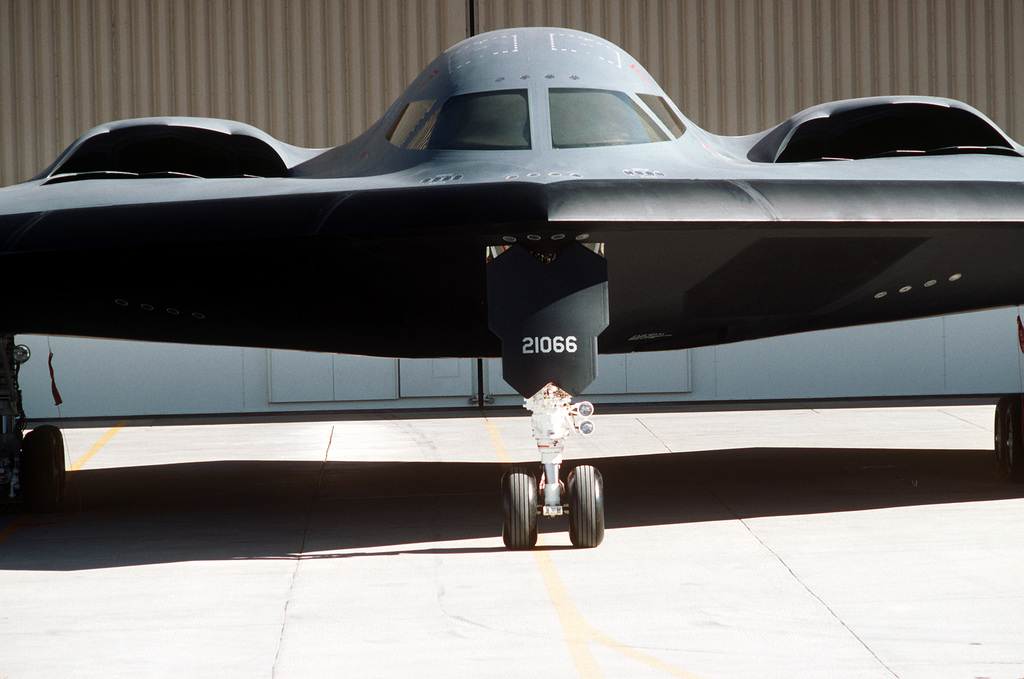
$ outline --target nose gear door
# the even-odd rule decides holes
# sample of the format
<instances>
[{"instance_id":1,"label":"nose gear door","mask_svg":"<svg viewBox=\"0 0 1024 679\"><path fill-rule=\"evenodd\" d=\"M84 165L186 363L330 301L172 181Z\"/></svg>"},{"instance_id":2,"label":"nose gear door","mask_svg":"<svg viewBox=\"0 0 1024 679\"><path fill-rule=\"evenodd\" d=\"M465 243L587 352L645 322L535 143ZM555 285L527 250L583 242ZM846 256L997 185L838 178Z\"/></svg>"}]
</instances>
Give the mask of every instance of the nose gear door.
<instances>
[{"instance_id":1,"label":"nose gear door","mask_svg":"<svg viewBox=\"0 0 1024 679\"><path fill-rule=\"evenodd\" d=\"M550 382L571 394L578 394L597 377L597 338L609 323L607 264L603 257L579 243L574 243L556 255L539 258L522 246L514 245L487 264L487 290L489 327L502 341L502 368L505 381L528 399Z\"/></svg>"}]
</instances>

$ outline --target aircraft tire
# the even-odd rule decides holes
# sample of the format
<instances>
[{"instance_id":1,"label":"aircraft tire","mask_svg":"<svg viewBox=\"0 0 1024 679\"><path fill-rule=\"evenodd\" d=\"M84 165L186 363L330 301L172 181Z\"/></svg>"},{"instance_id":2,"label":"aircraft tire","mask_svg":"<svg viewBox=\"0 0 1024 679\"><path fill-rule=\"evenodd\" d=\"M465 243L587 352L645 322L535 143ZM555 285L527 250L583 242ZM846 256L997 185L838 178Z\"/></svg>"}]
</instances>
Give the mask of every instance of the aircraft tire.
<instances>
[{"instance_id":1,"label":"aircraft tire","mask_svg":"<svg viewBox=\"0 0 1024 679\"><path fill-rule=\"evenodd\" d=\"M505 546L514 550L532 549L536 544L538 534L537 523L538 490L537 481L533 474L523 467L513 467L504 476L502 480L503 514L502 536Z\"/></svg>"},{"instance_id":2,"label":"aircraft tire","mask_svg":"<svg viewBox=\"0 0 1024 679\"><path fill-rule=\"evenodd\" d=\"M22 486L26 505L31 511L42 512L50 512L58 510L64 497L66 474L63 439L59 429L51 425L43 425L32 430L24 438L22 445Z\"/></svg>"},{"instance_id":3,"label":"aircraft tire","mask_svg":"<svg viewBox=\"0 0 1024 679\"><path fill-rule=\"evenodd\" d=\"M1000 482L1009 480L1010 468L1008 454L1008 448L1006 436L1007 419L1009 415L1010 404L1013 398L1012 396L1004 396L999 399L996 405L994 419L994 446L996 466L996 477Z\"/></svg>"},{"instance_id":4,"label":"aircraft tire","mask_svg":"<svg viewBox=\"0 0 1024 679\"><path fill-rule=\"evenodd\" d=\"M1012 396L1009 400L1006 412L1004 432L1005 446L1005 452L1000 461L1000 469L997 469L997 474L1004 480L1019 483L1024 482L1024 419L1022 419L1022 405L1020 396Z\"/></svg>"},{"instance_id":5,"label":"aircraft tire","mask_svg":"<svg viewBox=\"0 0 1024 679\"><path fill-rule=\"evenodd\" d=\"M605 524L604 508L603 480L599 471L591 465L579 465L571 472L568 479L569 513L569 526L570 540L575 547L592 548L597 546L603 541Z\"/></svg>"}]
</instances>

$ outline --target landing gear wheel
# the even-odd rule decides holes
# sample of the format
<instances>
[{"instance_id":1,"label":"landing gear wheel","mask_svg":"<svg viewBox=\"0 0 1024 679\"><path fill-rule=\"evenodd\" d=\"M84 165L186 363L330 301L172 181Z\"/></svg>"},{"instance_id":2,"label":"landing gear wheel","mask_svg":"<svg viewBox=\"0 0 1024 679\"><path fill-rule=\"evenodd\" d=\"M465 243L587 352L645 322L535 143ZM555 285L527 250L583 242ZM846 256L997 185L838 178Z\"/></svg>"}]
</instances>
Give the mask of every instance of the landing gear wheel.
<instances>
[{"instance_id":1,"label":"landing gear wheel","mask_svg":"<svg viewBox=\"0 0 1024 679\"><path fill-rule=\"evenodd\" d=\"M57 510L63 500L66 476L63 440L59 429L51 425L44 425L34 429L25 436L22 445L22 477L21 482L26 504L31 511L48 512Z\"/></svg>"},{"instance_id":2,"label":"landing gear wheel","mask_svg":"<svg viewBox=\"0 0 1024 679\"><path fill-rule=\"evenodd\" d=\"M503 517L502 535L505 546L514 550L530 549L536 545L538 532L537 527L538 486L535 476L524 467L513 467L504 476L502 480Z\"/></svg>"},{"instance_id":3,"label":"landing gear wheel","mask_svg":"<svg viewBox=\"0 0 1024 679\"><path fill-rule=\"evenodd\" d=\"M569 517L569 533L572 544L578 547L589 548L596 547L603 541L605 524L604 511L603 479L597 469L589 465L579 465L571 472L568 479Z\"/></svg>"},{"instance_id":4,"label":"landing gear wheel","mask_svg":"<svg viewBox=\"0 0 1024 679\"><path fill-rule=\"evenodd\" d=\"M1005 481L1009 479L1010 468L1006 432L1008 412L1013 397L1005 396L999 399L996 406L994 420L994 447L996 463L996 478L1000 481Z\"/></svg>"},{"instance_id":5,"label":"landing gear wheel","mask_svg":"<svg viewBox=\"0 0 1024 679\"><path fill-rule=\"evenodd\" d=\"M1022 405L1020 396L1010 396L1000 399L996 409L996 451L997 467L996 474L998 479L1018 483L1024 482L1024 434L1024 421L1022 421Z\"/></svg>"}]
</instances>

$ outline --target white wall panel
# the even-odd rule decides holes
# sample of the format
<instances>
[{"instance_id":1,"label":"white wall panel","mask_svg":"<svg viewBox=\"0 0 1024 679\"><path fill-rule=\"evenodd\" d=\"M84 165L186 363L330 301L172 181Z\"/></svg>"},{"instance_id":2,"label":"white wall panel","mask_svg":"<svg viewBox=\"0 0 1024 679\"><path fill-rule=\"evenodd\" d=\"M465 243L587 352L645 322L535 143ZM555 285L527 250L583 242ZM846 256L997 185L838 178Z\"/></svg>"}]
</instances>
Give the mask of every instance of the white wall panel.
<instances>
[{"instance_id":1,"label":"white wall panel","mask_svg":"<svg viewBox=\"0 0 1024 679\"><path fill-rule=\"evenodd\" d=\"M34 418L252 412L304 410L466 406L475 388L474 361L397 360L295 353L293 366L267 350L188 346L51 337L57 382L65 402L58 410L51 401L46 336L18 336L32 348L33 356L20 373L26 411ZM695 401L829 398L879 396L1008 393L1020 388L1022 376L1016 339L1016 309L1004 309L932 319L820 332L676 352L641 355L601 356L599 379L584 394L596 403L660 400ZM501 379L500 360L486 360L488 393L501 405L522 402ZM398 389L398 364L402 365L401 393ZM660 371L656 378L641 373L653 370Z\"/></svg>"},{"instance_id":2,"label":"white wall panel","mask_svg":"<svg viewBox=\"0 0 1024 679\"><path fill-rule=\"evenodd\" d=\"M459 405L465 405L476 390L476 374L475 369L476 361L472 359L399 359L400 379L400 394L403 398L442 397L461 398Z\"/></svg>"},{"instance_id":3,"label":"white wall panel","mask_svg":"<svg viewBox=\"0 0 1024 679\"><path fill-rule=\"evenodd\" d=\"M119 417L127 415L220 412L242 412L247 410L245 383L247 378L245 349L229 347L209 347L57 337L18 336L18 341L31 347L32 357L22 368L18 379L24 393L24 408L34 417ZM47 355L52 349L55 380L64 403L60 408L55 407L51 394ZM264 391L261 408L266 408L266 396Z\"/></svg>"},{"instance_id":4,"label":"white wall panel","mask_svg":"<svg viewBox=\"0 0 1024 679\"><path fill-rule=\"evenodd\" d=\"M339 402L391 400L399 398L399 363L397 359L277 350L268 350L268 404L287 404L310 403L330 404Z\"/></svg>"},{"instance_id":5,"label":"white wall panel","mask_svg":"<svg viewBox=\"0 0 1024 679\"><path fill-rule=\"evenodd\" d=\"M335 401L333 355L324 353L312 353L295 351L271 350L269 354L269 403L330 402Z\"/></svg>"}]
</instances>

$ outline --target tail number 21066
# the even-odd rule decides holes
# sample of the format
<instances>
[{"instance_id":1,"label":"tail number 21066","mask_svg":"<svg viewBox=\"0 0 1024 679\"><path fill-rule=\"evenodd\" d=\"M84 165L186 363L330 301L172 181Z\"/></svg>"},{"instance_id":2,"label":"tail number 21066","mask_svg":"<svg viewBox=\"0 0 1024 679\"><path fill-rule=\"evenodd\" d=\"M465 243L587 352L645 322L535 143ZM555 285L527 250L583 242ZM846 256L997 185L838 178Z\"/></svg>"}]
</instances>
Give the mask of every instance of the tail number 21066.
<instances>
[{"instance_id":1,"label":"tail number 21066","mask_svg":"<svg viewBox=\"0 0 1024 679\"><path fill-rule=\"evenodd\" d=\"M565 337L559 336L552 337L548 336L542 336L540 337L526 337L522 338L522 354L549 353L575 353L577 350L577 339L574 335Z\"/></svg>"}]
</instances>

